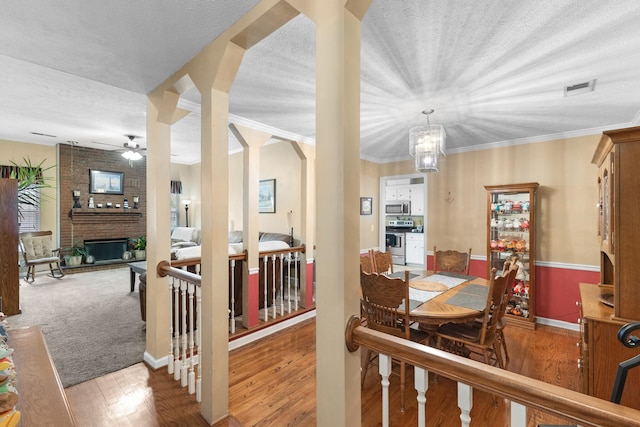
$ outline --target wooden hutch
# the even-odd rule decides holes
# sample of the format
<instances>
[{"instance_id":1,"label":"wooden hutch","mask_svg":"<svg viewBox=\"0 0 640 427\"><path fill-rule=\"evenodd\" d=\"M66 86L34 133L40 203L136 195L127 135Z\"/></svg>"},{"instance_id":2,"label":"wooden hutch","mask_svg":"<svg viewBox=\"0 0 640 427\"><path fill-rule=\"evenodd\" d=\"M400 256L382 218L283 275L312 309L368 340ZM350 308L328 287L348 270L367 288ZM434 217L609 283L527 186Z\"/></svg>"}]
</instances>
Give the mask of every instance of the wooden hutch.
<instances>
[{"instance_id":1,"label":"wooden hutch","mask_svg":"<svg viewBox=\"0 0 640 427\"><path fill-rule=\"evenodd\" d=\"M634 249L640 242L640 127L605 131L591 161L599 168L597 181L598 187L598 225L597 234L600 247L600 285L580 284L581 302L581 358L582 392L607 400L610 399L619 363L639 354L638 350L624 347L617 339L617 332L624 324L640 320L640 262ZM629 372L621 404L640 409L640 368Z\"/></svg>"}]
</instances>

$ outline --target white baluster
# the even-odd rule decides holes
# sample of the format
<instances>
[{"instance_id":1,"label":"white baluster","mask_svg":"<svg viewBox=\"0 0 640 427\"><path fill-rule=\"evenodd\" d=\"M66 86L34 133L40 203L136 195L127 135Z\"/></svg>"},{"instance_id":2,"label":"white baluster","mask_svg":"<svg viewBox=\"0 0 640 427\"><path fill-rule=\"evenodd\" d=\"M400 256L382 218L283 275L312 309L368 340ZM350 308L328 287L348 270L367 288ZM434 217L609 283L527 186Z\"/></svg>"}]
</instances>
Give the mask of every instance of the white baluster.
<instances>
[{"instance_id":1,"label":"white baluster","mask_svg":"<svg viewBox=\"0 0 640 427\"><path fill-rule=\"evenodd\" d=\"M168 282L168 286L169 298L168 297L169 305L169 320L170 318L169 325L169 344L168 365L168 373L173 374L174 363L173 348L173 325L171 320L172 318L172 308L173 286L173 280L170 282Z\"/></svg>"},{"instance_id":2,"label":"white baluster","mask_svg":"<svg viewBox=\"0 0 640 427\"><path fill-rule=\"evenodd\" d=\"M182 311L181 315L182 323L182 329L181 333L182 341L181 376L181 386L183 387L187 386L187 382L188 378L187 373L188 369L187 352L188 343L187 322L187 296L186 292L188 287L186 281L181 281L181 303Z\"/></svg>"},{"instance_id":3,"label":"white baluster","mask_svg":"<svg viewBox=\"0 0 640 427\"><path fill-rule=\"evenodd\" d=\"M511 427L527 427L527 417L526 408L524 405L511 401Z\"/></svg>"},{"instance_id":4,"label":"white baluster","mask_svg":"<svg viewBox=\"0 0 640 427\"><path fill-rule=\"evenodd\" d=\"M196 310L197 314L196 337L196 343L198 347L197 366L196 389L196 401L201 403L201 367L199 361L201 337L201 331L199 326L202 324L202 308L201 304L202 300L201 295L201 288L199 285L196 290Z\"/></svg>"},{"instance_id":5,"label":"white baluster","mask_svg":"<svg viewBox=\"0 0 640 427\"><path fill-rule=\"evenodd\" d=\"M298 284L297 280L298 274L298 270L299 252L295 252L294 273L294 302L295 310L298 310Z\"/></svg>"},{"instance_id":6,"label":"white baluster","mask_svg":"<svg viewBox=\"0 0 640 427\"><path fill-rule=\"evenodd\" d=\"M189 394L193 394L195 391L195 374L194 370L195 366L194 361L194 326L195 328L194 319L194 298L195 284L189 282L188 287L188 291L189 321L189 358L188 389Z\"/></svg>"},{"instance_id":7,"label":"white baluster","mask_svg":"<svg viewBox=\"0 0 640 427\"><path fill-rule=\"evenodd\" d=\"M417 392L418 412L418 427L426 427L426 392L428 389L428 372L424 369L418 367L414 367L414 385Z\"/></svg>"},{"instance_id":8,"label":"white baluster","mask_svg":"<svg viewBox=\"0 0 640 427\"><path fill-rule=\"evenodd\" d=\"M388 427L389 425L389 377L391 373L391 357L387 355L380 353L379 356L379 372L382 378L381 380L382 388L382 427Z\"/></svg>"},{"instance_id":9,"label":"white baluster","mask_svg":"<svg viewBox=\"0 0 640 427\"><path fill-rule=\"evenodd\" d=\"M263 264L264 270L263 274L264 276L264 322L268 321L268 285L269 287L268 280L268 273L267 275L268 267L268 256L264 256L264 260Z\"/></svg>"},{"instance_id":10,"label":"white baluster","mask_svg":"<svg viewBox=\"0 0 640 427\"><path fill-rule=\"evenodd\" d=\"M291 252L287 258L287 312L291 314L291 284L292 260L294 255L295 254Z\"/></svg>"},{"instance_id":11,"label":"white baluster","mask_svg":"<svg viewBox=\"0 0 640 427\"><path fill-rule=\"evenodd\" d=\"M276 291L276 265L277 255L273 253L272 258L272 316L275 320L277 314Z\"/></svg>"},{"instance_id":12,"label":"white baluster","mask_svg":"<svg viewBox=\"0 0 640 427\"><path fill-rule=\"evenodd\" d=\"M285 257L283 253L281 253L280 256L280 310L280 315L283 316L284 314L284 290L283 286L284 280L284 263Z\"/></svg>"},{"instance_id":13,"label":"white baluster","mask_svg":"<svg viewBox=\"0 0 640 427\"><path fill-rule=\"evenodd\" d=\"M461 418L461 427L469 427L471 420L470 414L473 404L473 391L472 387L462 383L458 382L458 405L461 411L460 420Z\"/></svg>"},{"instance_id":14,"label":"white baluster","mask_svg":"<svg viewBox=\"0 0 640 427\"><path fill-rule=\"evenodd\" d=\"M180 285L179 281L174 279L174 303L173 307L174 333L174 380L179 380L181 371L180 360L179 356L180 352L179 346L180 344L179 337L180 339L179 319L180 321L178 309L180 307L179 294L179 289Z\"/></svg>"},{"instance_id":15,"label":"white baluster","mask_svg":"<svg viewBox=\"0 0 640 427\"><path fill-rule=\"evenodd\" d=\"M233 333L235 332L235 274L235 260L232 259L230 262L231 264L231 275L230 298L230 306L231 304L230 311L230 332Z\"/></svg>"}]
</instances>

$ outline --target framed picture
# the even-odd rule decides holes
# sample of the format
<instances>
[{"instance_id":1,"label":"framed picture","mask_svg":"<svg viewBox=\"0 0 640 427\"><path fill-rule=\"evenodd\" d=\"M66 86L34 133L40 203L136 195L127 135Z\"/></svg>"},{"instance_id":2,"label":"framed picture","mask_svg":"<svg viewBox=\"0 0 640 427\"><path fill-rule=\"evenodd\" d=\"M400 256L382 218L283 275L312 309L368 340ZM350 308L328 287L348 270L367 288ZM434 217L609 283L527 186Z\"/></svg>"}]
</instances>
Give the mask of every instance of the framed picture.
<instances>
[{"instance_id":1,"label":"framed picture","mask_svg":"<svg viewBox=\"0 0 640 427\"><path fill-rule=\"evenodd\" d=\"M276 179L268 179L266 180L260 180L259 185L259 213L276 213Z\"/></svg>"},{"instance_id":2,"label":"framed picture","mask_svg":"<svg viewBox=\"0 0 640 427\"><path fill-rule=\"evenodd\" d=\"M124 172L114 172L95 170L90 170L90 193L99 194L124 194Z\"/></svg>"},{"instance_id":3,"label":"framed picture","mask_svg":"<svg viewBox=\"0 0 640 427\"><path fill-rule=\"evenodd\" d=\"M360 214L363 215L372 215L372 198L370 197L361 197L360 200Z\"/></svg>"}]
</instances>

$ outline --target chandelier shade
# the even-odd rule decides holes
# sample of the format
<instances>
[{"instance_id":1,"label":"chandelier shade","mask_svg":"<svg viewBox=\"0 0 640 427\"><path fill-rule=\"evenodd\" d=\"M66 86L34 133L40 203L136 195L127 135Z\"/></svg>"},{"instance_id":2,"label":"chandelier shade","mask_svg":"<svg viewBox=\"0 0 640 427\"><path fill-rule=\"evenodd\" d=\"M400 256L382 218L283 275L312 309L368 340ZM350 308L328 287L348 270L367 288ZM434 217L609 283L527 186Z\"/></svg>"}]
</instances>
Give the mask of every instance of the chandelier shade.
<instances>
[{"instance_id":1,"label":"chandelier shade","mask_svg":"<svg viewBox=\"0 0 640 427\"><path fill-rule=\"evenodd\" d=\"M439 172L439 158L445 156L446 140L446 133L442 125L430 125L428 116L434 110L426 110L422 113L427 115L427 126L417 126L410 129L409 142L409 151L411 156L414 157L416 171L424 173L435 172Z\"/></svg>"},{"instance_id":2,"label":"chandelier shade","mask_svg":"<svg viewBox=\"0 0 640 427\"><path fill-rule=\"evenodd\" d=\"M135 151L130 150L123 152L121 155L126 159L132 161L140 160L142 157L142 155Z\"/></svg>"}]
</instances>

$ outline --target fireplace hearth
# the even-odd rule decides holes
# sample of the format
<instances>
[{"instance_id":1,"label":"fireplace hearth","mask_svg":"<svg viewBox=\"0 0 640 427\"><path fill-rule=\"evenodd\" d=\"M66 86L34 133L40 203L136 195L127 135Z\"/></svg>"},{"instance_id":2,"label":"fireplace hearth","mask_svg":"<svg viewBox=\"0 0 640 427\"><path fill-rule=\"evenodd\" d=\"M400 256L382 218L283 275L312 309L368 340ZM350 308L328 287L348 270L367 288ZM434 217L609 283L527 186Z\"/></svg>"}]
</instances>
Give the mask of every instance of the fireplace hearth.
<instances>
[{"instance_id":1,"label":"fireplace hearth","mask_svg":"<svg viewBox=\"0 0 640 427\"><path fill-rule=\"evenodd\" d=\"M128 238L111 238L109 239L100 239L84 240L84 245L87 255L93 255L96 261L103 261L118 260L122 259L123 253L128 250Z\"/></svg>"}]
</instances>

